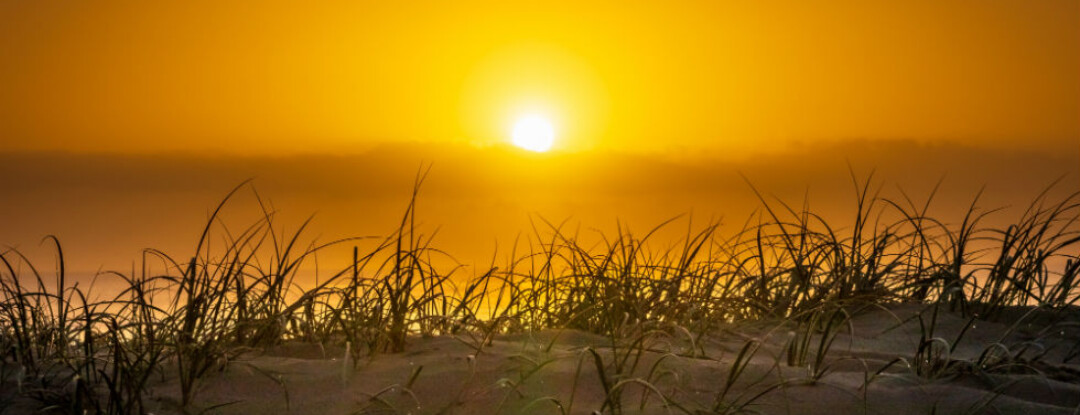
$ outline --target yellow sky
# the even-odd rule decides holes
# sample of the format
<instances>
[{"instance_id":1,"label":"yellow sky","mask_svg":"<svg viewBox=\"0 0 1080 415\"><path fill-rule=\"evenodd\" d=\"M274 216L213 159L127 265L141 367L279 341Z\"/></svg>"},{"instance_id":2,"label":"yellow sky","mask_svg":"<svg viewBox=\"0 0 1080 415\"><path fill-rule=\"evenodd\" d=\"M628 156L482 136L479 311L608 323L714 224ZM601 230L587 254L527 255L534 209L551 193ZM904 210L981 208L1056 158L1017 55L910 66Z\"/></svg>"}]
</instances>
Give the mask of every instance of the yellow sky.
<instances>
[{"instance_id":1,"label":"yellow sky","mask_svg":"<svg viewBox=\"0 0 1080 415\"><path fill-rule=\"evenodd\" d=\"M358 151L382 142L460 142L483 145L505 140L515 117L528 112L547 113L559 131L558 147L566 150L599 149L637 152L762 150L789 143L849 138L943 140L1052 151L1080 140L1080 1L934 1L730 2L318 2L1 2L0 16L0 150L24 149L123 152L211 151L244 154L274 154Z\"/></svg>"}]
</instances>

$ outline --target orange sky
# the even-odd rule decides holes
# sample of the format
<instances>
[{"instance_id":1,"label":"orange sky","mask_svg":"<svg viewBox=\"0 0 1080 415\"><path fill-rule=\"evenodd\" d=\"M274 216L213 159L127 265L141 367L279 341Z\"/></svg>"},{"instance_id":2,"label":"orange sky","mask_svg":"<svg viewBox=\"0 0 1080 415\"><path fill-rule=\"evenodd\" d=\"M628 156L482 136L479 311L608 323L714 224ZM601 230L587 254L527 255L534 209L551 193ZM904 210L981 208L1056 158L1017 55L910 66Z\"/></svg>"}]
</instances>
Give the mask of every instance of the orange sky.
<instances>
[{"instance_id":1,"label":"orange sky","mask_svg":"<svg viewBox=\"0 0 1080 415\"><path fill-rule=\"evenodd\" d=\"M317 2L54 2L12 1L0 3L0 150L68 150L80 152L222 152L234 154L276 154L362 151L382 142L451 142L483 145L505 140L514 117L524 112L546 112L559 130L558 148L654 152L765 150L791 143L854 138L938 140L1055 152L1066 146L1075 152L1080 129L1080 1L863 1L819 2L762 1L700 2Z\"/></svg>"},{"instance_id":2,"label":"orange sky","mask_svg":"<svg viewBox=\"0 0 1080 415\"><path fill-rule=\"evenodd\" d=\"M610 233L616 220L642 231L678 214L693 213L697 224L723 218L722 232L735 231L759 203L739 174L745 175L765 192L797 204L807 194L818 214L845 219L851 212L852 195L848 164L864 179L873 169L886 197L900 197L900 188L920 199L944 176L937 212L947 219L964 210L981 187L987 186L982 208L1022 207L1055 178L1065 177L1054 195L1074 192L1080 180L1080 2L1076 1L735 1L671 2L495 1L383 2L195 1L0 2L0 244L52 258L40 237L54 233L64 242L72 270L127 269L147 246L187 256L208 212L232 186L248 178L283 210L282 220L291 225L316 212L312 237L386 235L400 217L418 166L435 163L418 211L428 233L439 229L439 244L469 264L483 263L531 227L536 215ZM506 143L515 118L526 113L545 113L557 130L556 154L529 154L493 144ZM250 199L234 209L259 216ZM1015 218L1007 209L995 221Z\"/></svg>"}]
</instances>

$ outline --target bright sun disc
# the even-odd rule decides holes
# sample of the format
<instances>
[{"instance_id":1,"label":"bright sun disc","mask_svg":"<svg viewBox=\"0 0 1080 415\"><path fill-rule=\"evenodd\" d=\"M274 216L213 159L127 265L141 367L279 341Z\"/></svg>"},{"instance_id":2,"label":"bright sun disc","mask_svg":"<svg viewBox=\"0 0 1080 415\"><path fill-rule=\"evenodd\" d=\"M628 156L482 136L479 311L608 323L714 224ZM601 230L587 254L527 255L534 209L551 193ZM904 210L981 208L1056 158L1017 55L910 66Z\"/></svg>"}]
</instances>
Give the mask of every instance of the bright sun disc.
<instances>
[{"instance_id":1,"label":"bright sun disc","mask_svg":"<svg viewBox=\"0 0 1080 415\"><path fill-rule=\"evenodd\" d=\"M554 140L554 130L551 123L542 117L533 115L521 118L515 124L512 133L512 141L514 145L524 149L536 152L543 152L547 151L552 147Z\"/></svg>"}]
</instances>

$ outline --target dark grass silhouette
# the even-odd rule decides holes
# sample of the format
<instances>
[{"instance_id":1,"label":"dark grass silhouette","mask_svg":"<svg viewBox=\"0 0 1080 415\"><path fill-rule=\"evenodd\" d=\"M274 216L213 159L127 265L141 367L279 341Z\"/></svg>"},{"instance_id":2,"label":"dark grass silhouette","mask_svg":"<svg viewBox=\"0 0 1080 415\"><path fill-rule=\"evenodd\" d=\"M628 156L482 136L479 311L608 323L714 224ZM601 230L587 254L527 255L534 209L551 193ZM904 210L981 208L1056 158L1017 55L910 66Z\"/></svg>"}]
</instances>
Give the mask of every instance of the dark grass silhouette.
<instances>
[{"instance_id":1,"label":"dark grass silhouette","mask_svg":"<svg viewBox=\"0 0 1080 415\"><path fill-rule=\"evenodd\" d=\"M980 211L974 201L958 225L948 224L928 215L929 200L919 204L904 194L898 201L878 196L869 180L855 183L856 213L852 222L837 226L808 210L761 198L762 211L732 236L720 237L715 223L688 233L678 247L656 250L648 242L658 227L640 235L621 229L598 245L586 245L559 224L539 220L527 251L470 279L456 274L458 268L439 266L448 255L417 230L415 205L425 174L419 175L398 228L367 252L354 247L352 260L309 286L297 282L298 271L328 247L351 244L355 238L320 244L304 240L309 221L290 234L274 227L274 212L264 203L260 219L236 231L218 219L222 209L248 182L233 189L215 209L192 253L180 258L147 249L141 272L105 274L123 281L125 289L103 300L93 300L88 288L67 282L60 240L48 238L58 251L54 283L15 249L0 254L0 405L16 411L119 414L227 410L229 403L198 402L198 386L253 350L267 350L293 343L316 344L343 352L343 383L359 361L381 354L398 354L427 338L453 338L469 351L470 370L463 383L484 375L478 362L496 340L517 335L552 335L540 348L550 354L563 333L589 333L605 340L576 349L568 394L539 396L515 405L525 385L559 360L549 355L514 355L523 364L517 375L498 380L505 391L488 410L574 413L587 389L602 394L594 410L606 412L740 413L793 387L822 384L835 367L857 361L865 367L861 390L897 371L928 382L970 375L986 377L1022 373L1049 381L1078 382L1070 368L1080 360L1080 349L1064 350L1060 361L1051 361L1039 336L1023 341L1008 340L1021 322L1039 321L1048 330L1075 326L1080 290L1077 286L1080 203L1076 194L1057 201L1040 194L1016 223L996 230L980 225L994 211ZM918 321L917 342L910 352L882 364L836 357L837 339L855 336L858 316L877 309L900 323ZM680 373L664 367L676 359L700 359L722 363L723 372L704 398L695 396L685 387L665 387ZM358 412L410 412L391 398L392 392L408 394L424 375L421 365L404 381L368 395ZM999 340L982 343L977 357L964 358L958 350L969 330L983 320L1016 320ZM164 382L177 386L177 400L169 404L147 400L152 385ZM985 399L966 406L972 413L990 409L1009 385L998 384ZM739 338L739 346L725 356L711 356L710 340ZM468 398L462 389L444 405L420 410L426 413L449 412ZM947 332L937 323L945 314L960 316L966 323ZM769 377L747 368L756 358L774 362ZM261 372L281 386L287 408L296 398L276 374ZM150 262L166 264L167 272L149 273Z\"/></svg>"}]
</instances>

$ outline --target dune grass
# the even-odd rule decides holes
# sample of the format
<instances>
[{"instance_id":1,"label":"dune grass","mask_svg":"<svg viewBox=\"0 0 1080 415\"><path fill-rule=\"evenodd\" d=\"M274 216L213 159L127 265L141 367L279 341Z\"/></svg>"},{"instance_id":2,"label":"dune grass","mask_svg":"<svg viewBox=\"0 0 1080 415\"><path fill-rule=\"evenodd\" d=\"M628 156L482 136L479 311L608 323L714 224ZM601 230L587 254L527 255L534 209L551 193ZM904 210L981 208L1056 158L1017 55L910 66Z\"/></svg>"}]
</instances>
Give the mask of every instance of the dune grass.
<instances>
[{"instance_id":1,"label":"dune grass","mask_svg":"<svg viewBox=\"0 0 1080 415\"><path fill-rule=\"evenodd\" d=\"M645 364L642 356L660 342L677 338L690 346L671 355L710 359L697 344L727 325L772 320L795 328L778 364L807 368L806 379L817 382L829 371L828 351L848 319L847 309L865 304L911 303L929 306L918 350L888 366L905 365L922 378L939 378L959 370L976 371L1009 370L1036 360L1030 351L995 343L965 367L949 357L958 340L936 336L934 325L939 307L957 310L971 317L992 315L1012 306L1034 306L1042 310L1075 310L1080 294L1076 282L1080 269L1077 194L1053 201L1044 191L1014 224L997 230L981 225L993 211L978 210L975 199L959 224L950 224L928 215L932 193L924 204L880 197L868 181L854 181L856 200L853 222L836 226L810 211L761 198L762 210L738 231L722 237L716 223L688 233L679 246L656 251L648 241L659 227L640 236L621 228L598 245L587 245L561 225L540 221L528 250L502 267L493 266L471 278L460 275L460 267L439 267L448 256L417 230L415 206L424 176L420 174L399 226L367 252L354 247L352 260L314 283L298 283L298 271L328 247L353 244L355 238L321 244L305 240L306 222L291 234L274 227L274 212L264 203L261 218L235 232L219 218L230 197L251 184L238 185L215 209L192 252L179 257L147 249L141 272L109 272L100 277L120 279L127 288L102 300L90 300L90 288L67 283L60 240L48 238L58 252L54 283L15 249L0 253L0 383L18 388L0 399L33 398L45 409L75 413L146 414L144 391L154 375L179 377L181 409L193 403L201 380L245 351L296 341L347 346L347 363L378 354L405 351L412 336L453 336L471 346L477 359L497 334L571 328L608 337L608 347L582 350L574 383L598 381L607 395L601 412L619 414L629 405L625 390L640 390L640 408L649 400L681 413L737 413L779 385L766 385L759 393L734 396L731 389L760 345L750 339L730 363L726 384L716 386L714 405L700 408L678 402L656 385L662 361ZM574 407L574 394L539 398L528 407L551 407L567 413ZM508 386L518 386L546 363L535 362ZM165 264L162 272L150 273L150 264ZM419 369L403 387L405 391L421 374ZM595 381L582 373L592 367Z\"/></svg>"}]
</instances>

